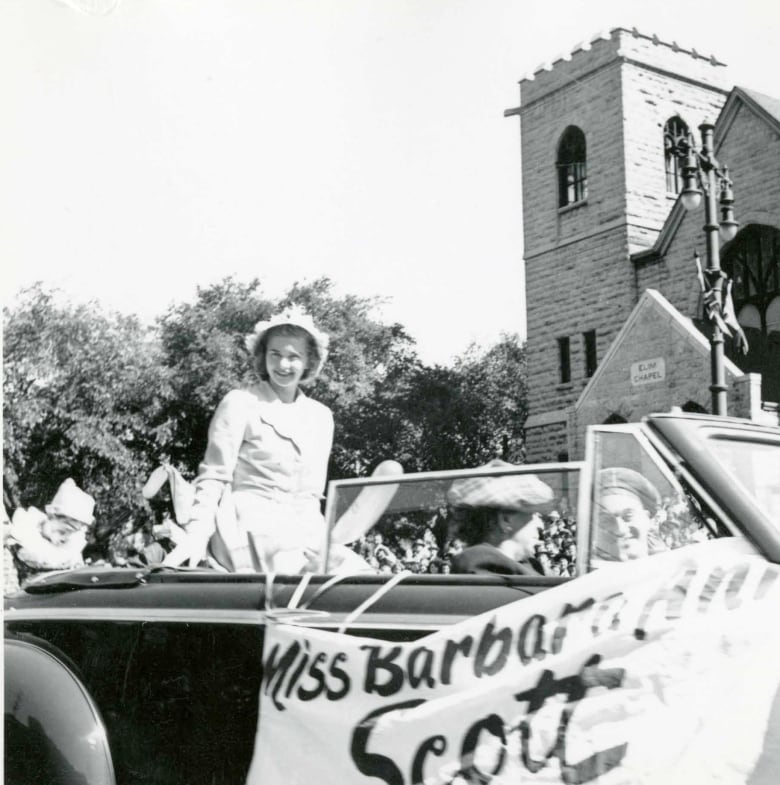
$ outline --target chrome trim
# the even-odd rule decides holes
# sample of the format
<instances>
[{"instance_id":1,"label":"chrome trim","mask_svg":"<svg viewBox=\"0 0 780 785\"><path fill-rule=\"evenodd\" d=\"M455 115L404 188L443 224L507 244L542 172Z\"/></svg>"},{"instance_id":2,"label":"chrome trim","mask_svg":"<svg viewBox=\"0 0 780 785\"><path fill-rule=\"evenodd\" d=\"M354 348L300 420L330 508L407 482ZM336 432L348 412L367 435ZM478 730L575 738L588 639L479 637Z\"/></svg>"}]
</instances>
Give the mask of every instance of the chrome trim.
<instances>
[{"instance_id":1,"label":"chrome trim","mask_svg":"<svg viewBox=\"0 0 780 785\"><path fill-rule=\"evenodd\" d=\"M5 611L4 624L33 621L48 621L55 622L68 621L161 623L166 622L197 624L235 624L251 626L261 626L275 620L291 622L297 626L323 629L338 628L350 614L344 613L312 613L302 609L277 609L278 613L261 611L220 611L198 609L124 608L27 608L17 610L12 608ZM417 616L390 614L372 614L367 612L350 625L350 629L422 630L431 631L463 621L474 617L461 614L457 615Z\"/></svg>"},{"instance_id":2,"label":"chrome trim","mask_svg":"<svg viewBox=\"0 0 780 785\"><path fill-rule=\"evenodd\" d=\"M16 621L38 621L42 620L63 621L100 621L133 622L166 621L206 624L220 623L231 624L261 624L265 622L266 612L256 610L238 611L234 610L216 611L212 609L182 608L124 608L112 607L28 608L18 609L11 607L5 610L4 623L12 623Z\"/></svg>"},{"instance_id":3,"label":"chrome trim","mask_svg":"<svg viewBox=\"0 0 780 785\"><path fill-rule=\"evenodd\" d=\"M546 473L554 471L576 471L586 466L584 461L525 464L517 464L489 469L482 468L451 470L440 470L399 475L395 476L369 477L342 479L330 481L328 485L328 497L332 488L371 485L399 484L437 480L454 480L467 477L498 476L529 473L529 471Z\"/></svg>"}]
</instances>

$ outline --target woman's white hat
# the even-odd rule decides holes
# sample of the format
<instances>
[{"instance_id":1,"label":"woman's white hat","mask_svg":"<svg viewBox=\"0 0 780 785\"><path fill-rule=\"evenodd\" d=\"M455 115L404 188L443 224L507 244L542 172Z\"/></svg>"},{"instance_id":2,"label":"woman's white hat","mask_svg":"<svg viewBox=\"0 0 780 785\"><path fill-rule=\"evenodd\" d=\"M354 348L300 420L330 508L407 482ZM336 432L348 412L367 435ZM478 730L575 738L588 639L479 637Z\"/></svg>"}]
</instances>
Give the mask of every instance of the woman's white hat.
<instances>
[{"instance_id":1,"label":"woman's white hat","mask_svg":"<svg viewBox=\"0 0 780 785\"><path fill-rule=\"evenodd\" d=\"M94 521L94 513L95 501L92 496L80 489L72 478L67 478L60 486L50 504L46 505L45 509L47 516L61 515L70 518L89 527Z\"/></svg>"},{"instance_id":2,"label":"woman's white hat","mask_svg":"<svg viewBox=\"0 0 780 785\"><path fill-rule=\"evenodd\" d=\"M319 357L317 365L306 373L302 381L311 381L318 376L327 358L329 342L329 336L317 329L311 316L298 306L290 306L269 320L258 322L255 326L253 332L245 337L245 344L250 353L254 356L259 342L267 331L272 328L285 325L297 326L310 334L316 345Z\"/></svg>"}]
</instances>

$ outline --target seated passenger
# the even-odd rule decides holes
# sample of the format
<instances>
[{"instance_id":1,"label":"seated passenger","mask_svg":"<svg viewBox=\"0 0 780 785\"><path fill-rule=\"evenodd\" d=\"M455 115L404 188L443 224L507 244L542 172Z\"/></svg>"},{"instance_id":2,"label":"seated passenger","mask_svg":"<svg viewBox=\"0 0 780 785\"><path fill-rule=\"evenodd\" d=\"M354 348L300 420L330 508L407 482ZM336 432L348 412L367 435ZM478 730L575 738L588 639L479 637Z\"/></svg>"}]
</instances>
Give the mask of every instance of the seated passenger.
<instances>
[{"instance_id":1,"label":"seated passenger","mask_svg":"<svg viewBox=\"0 0 780 785\"><path fill-rule=\"evenodd\" d=\"M50 504L46 505L44 513L34 507L17 509L13 514L12 521L5 534L5 545L12 552L16 569L21 582L38 574L53 570L77 568L84 565L83 552L86 545L86 533L93 524L95 502L92 496L81 490L69 477L60 486Z\"/></svg>"},{"instance_id":2,"label":"seated passenger","mask_svg":"<svg viewBox=\"0 0 780 785\"><path fill-rule=\"evenodd\" d=\"M447 494L458 536L465 541L467 547L451 557L452 573L523 575L542 575L543 569L533 554L542 524L537 512L553 501L553 490L534 475L506 475L463 479L454 482ZM494 460L484 468L511 467L511 465L499 460Z\"/></svg>"},{"instance_id":3,"label":"seated passenger","mask_svg":"<svg viewBox=\"0 0 780 785\"><path fill-rule=\"evenodd\" d=\"M625 561L644 557L650 554L666 549L656 529L654 518L661 503L661 497L654 485L638 472L627 468L618 467L600 470L597 476L596 489L596 506L594 540L594 557L609 561Z\"/></svg>"}]
</instances>

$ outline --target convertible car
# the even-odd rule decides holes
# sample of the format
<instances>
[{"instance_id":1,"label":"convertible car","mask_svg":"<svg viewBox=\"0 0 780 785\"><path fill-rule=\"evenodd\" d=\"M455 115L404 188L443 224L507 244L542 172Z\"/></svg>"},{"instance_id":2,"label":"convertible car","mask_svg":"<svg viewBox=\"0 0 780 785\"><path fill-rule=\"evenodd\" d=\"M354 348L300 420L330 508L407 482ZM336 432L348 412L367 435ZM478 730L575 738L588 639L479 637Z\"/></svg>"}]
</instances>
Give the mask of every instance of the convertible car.
<instances>
[{"instance_id":1,"label":"convertible car","mask_svg":"<svg viewBox=\"0 0 780 785\"><path fill-rule=\"evenodd\" d=\"M753 693L745 686L729 691L726 678L756 678L765 666L763 693L742 709L750 716L739 750L726 750L729 782L768 783L777 781L780 714L774 697L780 677L774 648L761 657L752 643L769 608L777 610L774 586L780 555L780 429L739 420L678 413L652 415L640 423L590 428L585 461L333 481L329 484L326 515L333 541L316 570L300 574L233 574L202 568L85 569L47 574L5 601L5 781L9 784L231 785L240 783L353 782L683 782L666 774L717 764L686 757L706 742L725 750L706 718L711 716L709 683L719 683L726 701ZM552 489L552 500L535 520L539 575L453 573L453 557L463 545L449 524L448 493L454 482L488 475L532 475ZM637 553L610 551L608 526L627 512L605 512L598 479L606 469L635 472L656 488L651 530ZM375 507L370 531L350 531L350 514L366 503ZM661 728L662 747L647 751L646 721ZM359 557L360 569L337 557L336 545Z\"/></svg>"}]
</instances>

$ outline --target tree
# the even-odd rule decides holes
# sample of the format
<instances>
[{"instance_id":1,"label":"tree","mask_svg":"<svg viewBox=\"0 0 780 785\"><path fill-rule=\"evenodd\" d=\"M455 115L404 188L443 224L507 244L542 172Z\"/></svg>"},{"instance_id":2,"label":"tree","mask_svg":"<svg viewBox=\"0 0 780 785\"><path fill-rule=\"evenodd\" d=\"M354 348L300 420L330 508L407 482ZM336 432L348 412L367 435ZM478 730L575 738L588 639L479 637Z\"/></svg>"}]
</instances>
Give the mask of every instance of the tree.
<instances>
[{"instance_id":1,"label":"tree","mask_svg":"<svg viewBox=\"0 0 780 785\"><path fill-rule=\"evenodd\" d=\"M38 285L22 292L15 307L4 310L4 490L8 504L44 507L67 476L96 498L98 515L106 519L140 507L140 486L154 464L161 436L154 427L156 413L168 392L168 380L151 334L134 318L103 312L95 303L73 306L60 302L56 292Z\"/></svg>"},{"instance_id":2,"label":"tree","mask_svg":"<svg viewBox=\"0 0 780 785\"><path fill-rule=\"evenodd\" d=\"M462 378L462 384L472 401L476 402L477 411L472 419L474 432L473 460L486 461L493 457L499 457L512 463L522 463L525 458L524 432L527 415L527 371L526 350L516 334L503 334L497 343L485 350L473 346L456 361L455 368Z\"/></svg>"},{"instance_id":3,"label":"tree","mask_svg":"<svg viewBox=\"0 0 780 785\"><path fill-rule=\"evenodd\" d=\"M401 404L407 424L403 454L410 456L410 467L417 471L475 467L497 457L512 462L521 462L524 458L524 425L527 414L525 349L516 335L504 335L495 345L486 350L474 345L456 361L453 368L433 367L418 367L409 381Z\"/></svg>"}]
</instances>

